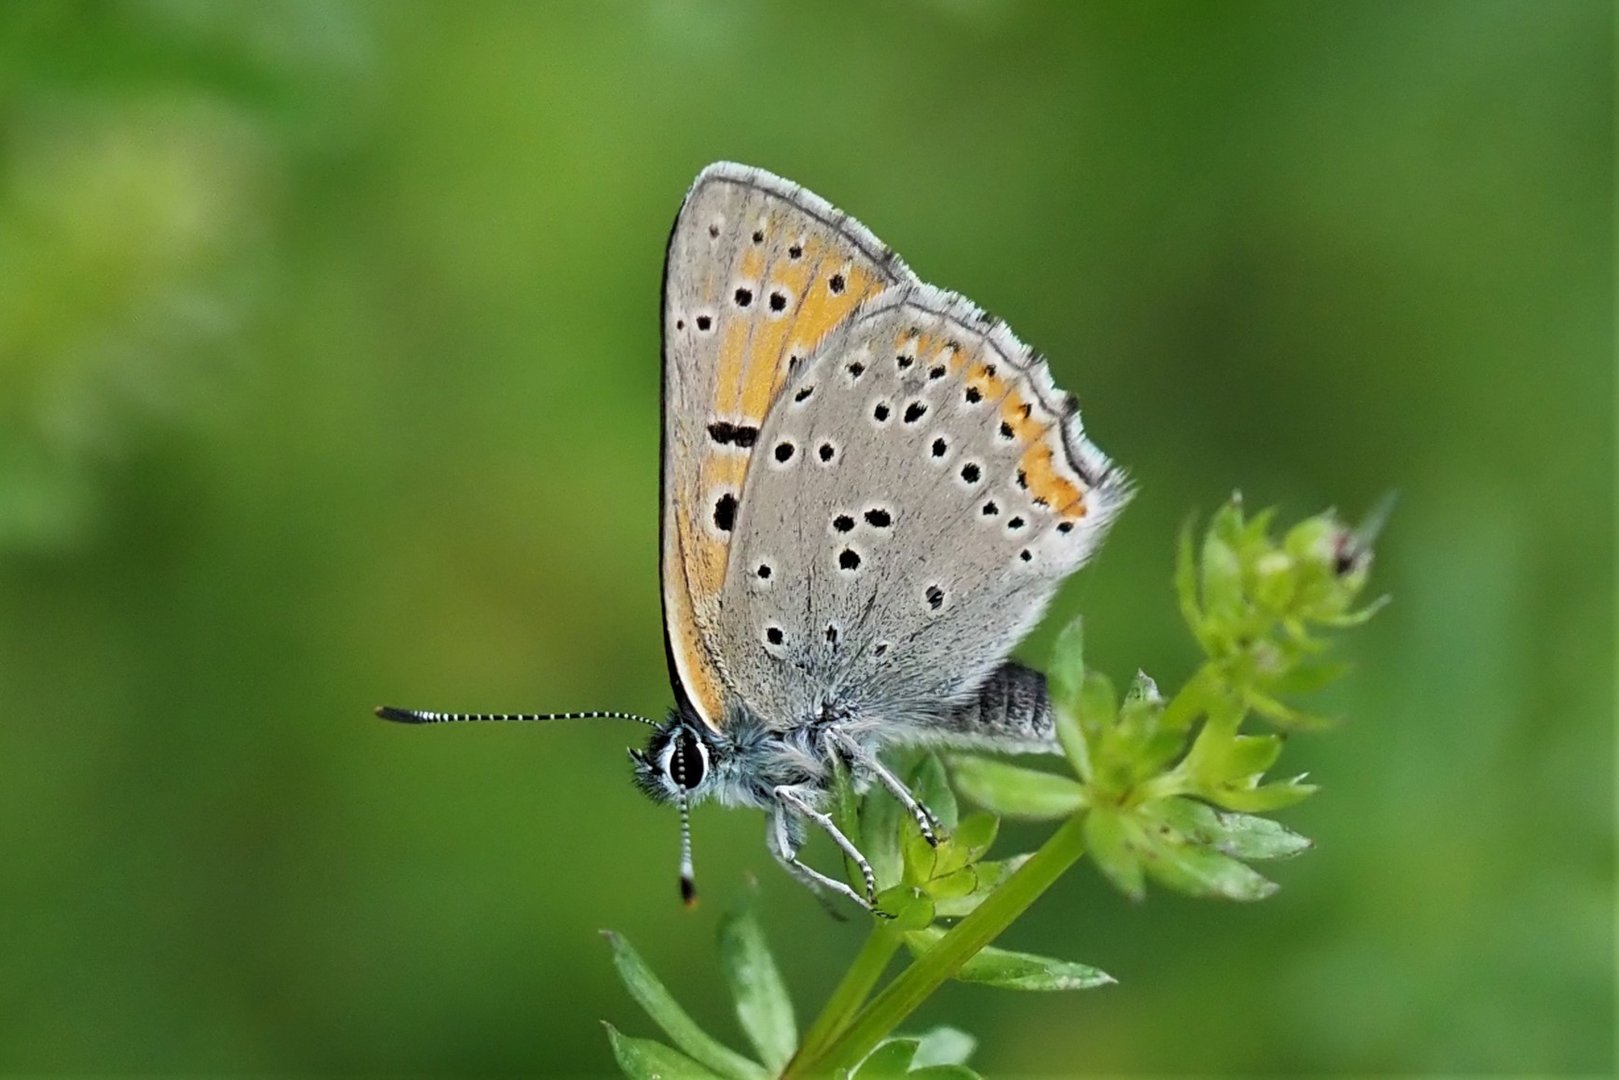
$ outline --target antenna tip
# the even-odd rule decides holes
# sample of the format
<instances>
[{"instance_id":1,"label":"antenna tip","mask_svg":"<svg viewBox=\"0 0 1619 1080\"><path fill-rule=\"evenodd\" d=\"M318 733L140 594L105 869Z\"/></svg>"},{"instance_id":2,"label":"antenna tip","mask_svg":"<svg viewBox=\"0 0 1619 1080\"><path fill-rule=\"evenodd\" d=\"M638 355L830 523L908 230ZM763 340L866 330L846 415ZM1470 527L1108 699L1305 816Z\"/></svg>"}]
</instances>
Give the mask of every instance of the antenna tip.
<instances>
[{"instance_id":1,"label":"antenna tip","mask_svg":"<svg viewBox=\"0 0 1619 1080\"><path fill-rule=\"evenodd\" d=\"M422 723L421 718L413 712L389 706L379 706L374 709L374 714L381 719L401 723Z\"/></svg>"},{"instance_id":2,"label":"antenna tip","mask_svg":"<svg viewBox=\"0 0 1619 1080\"><path fill-rule=\"evenodd\" d=\"M691 877L682 875L680 882L680 891L683 904L688 910L697 907L697 893L695 883Z\"/></svg>"}]
</instances>

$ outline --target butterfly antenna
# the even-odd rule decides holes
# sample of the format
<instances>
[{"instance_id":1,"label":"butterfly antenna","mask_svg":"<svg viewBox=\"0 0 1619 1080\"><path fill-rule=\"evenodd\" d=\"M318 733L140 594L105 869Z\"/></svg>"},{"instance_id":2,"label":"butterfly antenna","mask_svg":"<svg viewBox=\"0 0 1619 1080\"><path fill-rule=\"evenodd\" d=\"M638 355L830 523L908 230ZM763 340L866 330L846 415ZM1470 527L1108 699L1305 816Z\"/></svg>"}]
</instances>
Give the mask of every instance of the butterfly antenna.
<instances>
[{"instance_id":1,"label":"butterfly antenna","mask_svg":"<svg viewBox=\"0 0 1619 1080\"><path fill-rule=\"evenodd\" d=\"M453 713L403 709L381 705L374 710L377 717L394 722L410 724L427 724L461 722L523 722L601 718L633 720L654 727L660 726L655 720L633 713L618 711L594 711L522 714L487 713Z\"/></svg>"},{"instance_id":2,"label":"butterfly antenna","mask_svg":"<svg viewBox=\"0 0 1619 1080\"><path fill-rule=\"evenodd\" d=\"M683 903L688 908L696 907L697 895L694 877L689 807L687 799L683 796L678 801L681 826L680 890Z\"/></svg>"}]
</instances>

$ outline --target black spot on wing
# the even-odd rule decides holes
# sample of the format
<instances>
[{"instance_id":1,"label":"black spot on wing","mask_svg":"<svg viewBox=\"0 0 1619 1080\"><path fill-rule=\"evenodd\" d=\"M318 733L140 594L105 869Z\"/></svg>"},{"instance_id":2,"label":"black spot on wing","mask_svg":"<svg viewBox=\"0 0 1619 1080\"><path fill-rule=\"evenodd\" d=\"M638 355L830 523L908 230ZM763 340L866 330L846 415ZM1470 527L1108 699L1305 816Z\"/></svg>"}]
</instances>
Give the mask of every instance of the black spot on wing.
<instances>
[{"instance_id":1,"label":"black spot on wing","mask_svg":"<svg viewBox=\"0 0 1619 1080\"><path fill-rule=\"evenodd\" d=\"M716 501L713 511L713 520L716 527L722 531L729 532L734 528L737 500L733 493L727 492Z\"/></svg>"},{"instance_id":2,"label":"black spot on wing","mask_svg":"<svg viewBox=\"0 0 1619 1080\"><path fill-rule=\"evenodd\" d=\"M720 445L734 445L741 448L748 448L753 446L757 440L759 429L751 425L738 425L725 421L717 421L708 425L708 432L713 442Z\"/></svg>"}]
</instances>

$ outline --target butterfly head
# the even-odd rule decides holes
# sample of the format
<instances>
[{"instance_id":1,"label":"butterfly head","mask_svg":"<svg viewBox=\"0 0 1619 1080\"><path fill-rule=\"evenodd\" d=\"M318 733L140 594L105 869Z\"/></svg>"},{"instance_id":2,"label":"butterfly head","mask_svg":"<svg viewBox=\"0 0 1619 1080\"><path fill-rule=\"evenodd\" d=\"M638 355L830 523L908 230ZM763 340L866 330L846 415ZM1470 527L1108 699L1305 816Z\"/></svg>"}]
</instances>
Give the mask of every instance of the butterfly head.
<instances>
[{"instance_id":1,"label":"butterfly head","mask_svg":"<svg viewBox=\"0 0 1619 1080\"><path fill-rule=\"evenodd\" d=\"M645 751L630 749L636 786L653 800L659 802L695 802L707 793L709 783L713 776L716 752L701 721L681 710L674 710L664 724L654 731Z\"/></svg>"},{"instance_id":2,"label":"butterfly head","mask_svg":"<svg viewBox=\"0 0 1619 1080\"><path fill-rule=\"evenodd\" d=\"M691 805L711 792L715 775L715 764L722 755L701 720L687 708L673 709L663 724L656 727L645 751L630 748L635 785L650 798L659 803L674 803L681 814L681 857L680 886L682 898L689 907L695 903L696 893L693 875L689 811Z\"/></svg>"}]
</instances>

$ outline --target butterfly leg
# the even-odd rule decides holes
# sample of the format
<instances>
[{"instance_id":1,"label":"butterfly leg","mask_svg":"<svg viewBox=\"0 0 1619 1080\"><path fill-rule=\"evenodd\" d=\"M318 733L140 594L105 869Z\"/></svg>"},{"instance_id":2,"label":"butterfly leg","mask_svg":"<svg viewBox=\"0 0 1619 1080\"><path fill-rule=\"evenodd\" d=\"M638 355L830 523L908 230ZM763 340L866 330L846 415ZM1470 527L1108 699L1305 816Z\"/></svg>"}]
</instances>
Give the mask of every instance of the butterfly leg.
<instances>
[{"instance_id":1,"label":"butterfly leg","mask_svg":"<svg viewBox=\"0 0 1619 1080\"><path fill-rule=\"evenodd\" d=\"M770 815L767 833L767 844L772 854L786 871L808 889L835 920L844 921L845 917L833 904L829 894L833 892L846 897L862 907L867 906L859 895L845 883L822 874L796 858L800 840L794 833L793 825L785 807L779 805Z\"/></svg>"},{"instance_id":2,"label":"butterfly leg","mask_svg":"<svg viewBox=\"0 0 1619 1080\"><path fill-rule=\"evenodd\" d=\"M886 767L875 754L869 751L850 735L836 728L827 731L827 738L833 750L855 765L871 774L904 806L917 822L921 834L928 844L936 847L938 823L931 811L915 797L905 784Z\"/></svg>"},{"instance_id":3,"label":"butterfly leg","mask_svg":"<svg viewBox=\"0 0 1619 1080\"><path fill-rule=\"evenodd\" d=\"M783 845L782 854L801 871L811 876L822 884L850 897L869 911L875 911L876 877L868 861L855 845L836 825L829 816L813 807L799 792L788 786L778 786L773 790L778 802L778 842L792 838L785 828L786 813L790 812L815 824L828 834L837 845L859 868L865 883L865 898L860 897L847 885L810 868L797 859L796 848Z\"/></svg>"}]
</instances>

